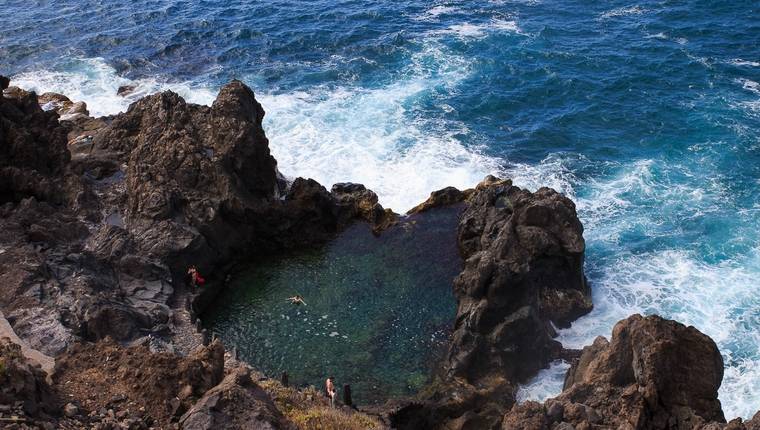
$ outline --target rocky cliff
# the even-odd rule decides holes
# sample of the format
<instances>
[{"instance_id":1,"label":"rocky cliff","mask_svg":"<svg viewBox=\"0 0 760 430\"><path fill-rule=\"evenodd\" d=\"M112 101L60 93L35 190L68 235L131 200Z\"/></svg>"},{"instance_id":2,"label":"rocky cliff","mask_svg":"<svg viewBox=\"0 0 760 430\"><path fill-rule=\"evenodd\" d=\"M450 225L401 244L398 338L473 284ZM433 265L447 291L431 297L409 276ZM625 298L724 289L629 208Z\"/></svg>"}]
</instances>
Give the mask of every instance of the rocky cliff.
<instances>
[{"instance_id":1,"label":"rocky cliff","mask_svg":"<svg viewBox=\"0 0 760 430\"><path fill-rule=\"evenodd\" d=\"M633 315L614 326L611 341L601 337L585 348L566 375L565 385L561 395L542 404L531 402L516 406L504 417L502 429L546 430L553 429L561 430L606 428L625 429L698 429L711 430L724 429L747 430L760 428L760 413L744 424L739 418L726 423L717 394L723 377L723 361L716 345L711 339L694 328L655 316Z\"/></svg>"},{"instance_id":2,"label":"rocky cliff","mask_svg":"<svg viewBox=\"0 0 760 430\"><path fill-rule=\"evenodd\" d=\"M382 428L380 420L349 410L329 410L320 396L279 386L226 355L221 344L204 342L192 323L192 312L206 306L224 284L223 267L241 256L252 257L323 243L356 220L369 223L378 235L400 217L379 205L377 195L360 184L335 184L329 191L314 180L298 178L288 183L278 172L261 124L265 112L250 89L236 80L222 88L212 107L193 105L170 91L145 97L121 114L97 119L89 117L85 106L53 93L39 96L14 87L0 77L5 96L0 97L0 293L0 309L27 346L57 357L53 378L28 363L15 347L6 343L0 349L0 377L10 382L0 387L0 421L16 413L15 425L69 428L313 428ZM464 266L452 285L458 304L450 346L437 379L416 398L396 400L374 412L390 425L405 429L439 429L706 428L757 429L757 422L725 424L716 393L722 377L722 363L714 342L694 329L653 317L633 317L617 325L610 342L601 338L581 352L565 350L555 339L555 327L565 327L591 309L590 288L583 273L584 233L572 201L550 189L522 190L508 181L490 177L472 190L448 188L436 192L412 212L422 213L455 203L464 207L456 233ZM555 358L574 360L563 394L549 403L515 405L515 388ZM201 295L184 283L185 270L192 263L212 280Z\"/></svg>"},{"instance_id":3,"label":"rocky cliff","mask_svg":"<svg viewBox=\"0 0 760 430\"><path fill-rule=\"evenodd\" d=\"M261 125L264 112L249 88L237 81L224 87L211 107L189 104L171 91L153 95L134 103L126 113L94 121L86 132L80 127L82 116L60 122L56 111L43 111L35 94L15 88L0 100L0 116L3 144L0 148L0 193L3 202L0 228L9 233L0 238L2 266L0 281L9 286L0 293L0 304L17 332L35 348L56 355L78 339L95 340L110 336L123 342L151 334L171 349L179 299L184 293L183 275L189 264L197 265L202 273L212 273L238 253L267 253L322 242L359 216L380 224L394 216L380 207L375 194L361 186L341 185L332 193L312 180L297 179L288 185L278 173Z\"/></svg>"}]
</instances>

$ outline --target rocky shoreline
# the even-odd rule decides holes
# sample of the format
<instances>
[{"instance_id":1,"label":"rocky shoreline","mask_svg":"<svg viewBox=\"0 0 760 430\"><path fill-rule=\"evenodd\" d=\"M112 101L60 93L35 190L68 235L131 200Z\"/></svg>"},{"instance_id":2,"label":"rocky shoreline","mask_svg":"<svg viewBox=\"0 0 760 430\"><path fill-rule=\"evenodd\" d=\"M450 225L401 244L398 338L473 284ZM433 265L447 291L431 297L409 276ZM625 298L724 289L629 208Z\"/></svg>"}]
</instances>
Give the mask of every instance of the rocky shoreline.
<instances>
[{"instance_id":1,"label":"rocky shoreline","mask_svg":"<svg viewBox=\"0 0 760 430\"><path fill-rule=\"evenodd\" d=\"M451 343L437 379L414 399L391 399L387 405L359 412L348 407L330 410L319 393L294 390L269 379L225 353L223 346L196 329L196 317L224 286L225 267L240 257L271 254L325 243L352 223L367 222L376 233L405 222L403 217L379 205L377 195L360 184L335 184L330 191L311 179L286 180L278 171L261 124L265 112L249 88L236 80L223 87L211 107L189 104L171 91L152 95L133 103L126 113L100 118L88 117L87 107L58 94L37 95L9 85L8 78L0 78L0 232L0 310L26 346L56 359L52 375L46 375L11 341L0 345L0 422L12 428L276 428L527 429L629 428L634 429L760 429L760 414L746 424L737 419L726 425L717 396L724 365L713 341L695 329L655 317L631 317L617 324L610 341L600 338L582 351L565 350L555 339L555 327L564 327L592 309L590 289L583 272L584 232L571 200L548 188L529 193L508 181L489 177L472 190L443 189L412 211L421 215L455 203L463 205L457 234L464 265L453 286L458 306ZM516 387L557 357L573 361L562 395L545 403L515 403ZM200 295L184 283L185 269L192 264L213 277Z\"/></svg>"}]
</instances>

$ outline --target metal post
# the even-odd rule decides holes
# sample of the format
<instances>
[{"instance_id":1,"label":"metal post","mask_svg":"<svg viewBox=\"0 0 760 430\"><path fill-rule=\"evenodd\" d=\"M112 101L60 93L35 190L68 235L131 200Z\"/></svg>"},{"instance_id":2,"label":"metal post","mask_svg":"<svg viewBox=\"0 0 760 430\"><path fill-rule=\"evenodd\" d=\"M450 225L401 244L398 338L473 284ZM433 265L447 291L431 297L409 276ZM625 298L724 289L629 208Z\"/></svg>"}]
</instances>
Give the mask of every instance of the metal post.
<instances>
[{"instance_id":1,"label":"metal post","mask_svg":"<svg viewBox=\"0 0 760 430\"><path fill-rule=\"evenodd\" d=\"M350 384L344 384L343 389L343 403L347 406L353 406L351 394L351 389Z\"/></svg>"}]
</instances>

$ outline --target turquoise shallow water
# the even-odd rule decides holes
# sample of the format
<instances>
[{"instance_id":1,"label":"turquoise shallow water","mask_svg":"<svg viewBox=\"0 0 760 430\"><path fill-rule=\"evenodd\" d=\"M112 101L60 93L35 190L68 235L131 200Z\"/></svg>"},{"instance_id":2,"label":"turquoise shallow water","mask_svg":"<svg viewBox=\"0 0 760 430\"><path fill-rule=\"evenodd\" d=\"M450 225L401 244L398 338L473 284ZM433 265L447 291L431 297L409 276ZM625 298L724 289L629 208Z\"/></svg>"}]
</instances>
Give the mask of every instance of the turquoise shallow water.
<instances>
[{"instance_id":1,"label":"turquoise shallow water","mask_svg":"<svg viewBox=\"0 0 760 430\"><path fill-rule=\"evenodd\" d=\"M60 91L86 101L95 114L115 113L143 94L170 87L194 102L209 103L222 83L236 77L253 86L268 113L264 124L274 153L284 174L308 176L328 185L341 181L363 182L378 193L383 204L402 212L425 198L430 191L448 185L468 188L490 172L514 178L516 183L533 189L549 184L574 199L586 229L588 273L597 309L559 336L568 346L581 346L600 334L608 335L614 322L634 312L658 313L696 326L717 341L727 366L720 395L727 417L753 415L760 401L760 190L760 6L754 1L632 1L590 2L543 0L463 2L373 2L341 1L283 2L135 1L125 4L111 0L30 2L9 0L3 6L10 19L0 21L0 70L23 86ZM561 390L559 364L523 390L524 398L541 398ZM129 83L139 85L135 96L125 99L115 96L117 86Z\"/></svg>"},{"instance_id":2,"label":"turquoise shallow water","mask_svg":"<svg viewBox=\"0 0 760 430\"><path fill-rule=\"evenodd\" d=\"M457 207L443 211L409 218L401 227L392 228L376 238L365 223L354 225L327 246L291 255L259 259L236 270L229 286L202 318L206 327L219 335L228 347L235 346L241 357L270 376L279 377L283 371L288 372L290 382L297 385L310 384L321 388L327 376L334 376L338 387L351 383L354 400L363 404L383 402L390 398L413 394L429 381L446 346L457 306L452 293L452 281L461 269L456 242ZM301 294L307 305L292 305L286 298Z\"/></svg>"}]
</instances>

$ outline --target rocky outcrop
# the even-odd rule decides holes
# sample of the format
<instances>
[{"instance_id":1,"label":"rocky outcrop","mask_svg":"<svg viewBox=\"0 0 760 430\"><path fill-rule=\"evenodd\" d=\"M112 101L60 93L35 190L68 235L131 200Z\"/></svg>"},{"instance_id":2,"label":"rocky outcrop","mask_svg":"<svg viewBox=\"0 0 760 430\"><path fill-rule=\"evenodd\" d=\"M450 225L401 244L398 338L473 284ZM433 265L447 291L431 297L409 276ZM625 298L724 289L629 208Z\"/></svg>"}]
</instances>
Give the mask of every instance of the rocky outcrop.
<instances>
[{"instance_id":1,"label":"rocky outcrop","mask_svg":"<svg viewBox=\"0 0 760 430\"><path fill-rule=\"evenodd\" d=\"M139 99L123 114L94 120L81 111L76 118L59 117L57 110L70 102L65 96L49 93L40 97L20 89L7 90L0 103L0 204L0 228L9 233L0 238L1 259L0 282L9 286L0 290L0 306L19 335L33 347L54 356L79 339L96 340L110 336L121 342L149 335L164 342L156 347L171 349L178 307L184 300L171 301L184 291L183 276L189 265L197 265L202 273L213 276L217 268L243 255L270 253L322 242L358 218L379 226L388 224L395 215L378 205L376 195L362 186L339 187L332 193L313 180L297 179L289 185L278 172L261 125L264 111L249 88L236 80L222 88L212 107L190 104L170 91ZM205 299L211 299L221 284L212 282L205 290Z\"/></svg>"},{"instance_id":2,"label":"rocky outcrop","mask_svg":"<svg viewBox=\"0 0 760 430\"><path fill-rule=\"evenodd\" d=\"M141 410L151 417L151 421L166 428L172 420L176 420L209 390L221 382L224 375L224 348L218 341L197 350L187 357L179 357L170 353L151 353L147 345L138 345L126 348L109 339L93 344L78 344L58 358L53 380L63 399L77 399L81 415L87 416L89 412L112 408L114 404L127 405L134 411Z\"/></svg>"},{"instance_id":3,"label":"rocky outcrop","mask_svg":"<svg viewBox=\"0 0 760 430\"><path fill-rule=\"evenodd\" d=\"M613 428L626 429L752 429L753 421L744 424L738 419L727 425L718 398L718 392L723 376L723 361L715 343L696 329L656 316L645 317L634 315L616 324L610 342L601 336L591 345L584 348L581 356L568 371L563 394L543 404L531 402L516 406L504 417L503 428L528 430Z\"/></svg>"},{"instance_id":4,"label":"rocky outcrop","mask_svg":"<svg viewBox=\"0 0 760 430\"><path fill-rule=\"evenodd\" d=\"M57 399L53 391L46 381L46 375L40 368L33 365L23 356L20 346L12 342L7 338L0 338L0 412L10 412L11 407L19 403L24 413L32 418L45 418L57 411Z\"/></svg>"},{"instance_id":5,"label":"rocky outcrop","mask_svg":"<svg viewBox=\"0 0 760 430\"><path fill-rule=\"evenodd\" d=\"M429 200L412 211L417 212L430 210L466 199L466 208L461 216L458 229L458 240L460 252L465 261L463 270L454 281L454 291L458 301L457 315L448 355L444 361L444 371L437 383L430 387L420 400L391 411L390 420L399 428L449 428L454 429L499 427L505 409L512 407L516 385L532 376L552 360L563 355L562 346L554 340L554 326L567 326L575 319L591 310L590 290L583 272L584 243L582 226L571 201L554 190L543 188L533 193L513 186L511 181L488 177L474 189L462 192L449 188L432 194Z\"/></svg>"},{"instance_id":6,"label":"rocky outcrop","mask_svg":"<svg viewBox=\"0 0 760 430\"><path fill-rule=\"evenodd\" d=\"M489 178L478 186L460 220L458 241L466 265L453 284L458 301L457 317L447 364L449 375L462 377L472 384L486 384L499 378L515 382L525 380L557 356L561 346L552 339L554 332L551 323L564 327L579 316L591 310L590 291L583 272L584 245L583 230L572 201L551 189L542 188L534 193L513 186L511 182Z\"/></svg>"},{"instance_id":7,"label":"rocky outcrop","mask_svg":"<svg viewBox=\"0 0 760 430\"><path fill-rule=\"evenodd\" d=\"M416 206L408 211L407 214L414 214L424 212L439 207L452 205L463 202L465 200L475 191L471 189L461 191L454 187L447 187L439 190L431 192L429 198L424 202Z\"/></svg>"},{"instance_id":8,"label":"rocky outcrop","mask_svg":"<svg viewBox=\"0 0 760 430\"><path fill-rule=\"evenodd\" d=\"M39 107L35 93L18 90L14 99L0 97L0 163L0 204L11 202L16 203L27 197L34 197L39 200L60 201L61 189L54 178L62 173L69 160L69 154L66 148L66 132L57 124L57 114L42 111Z\"/></svg>"},{"instance_id":9,"label":"rocky outcrop","mask_svg":"<svg viewBox=\"0 0 760 430\"><path fill-rule=\"evenodd\" d=\"M283 430L296 428L287 421L266 392L252 381L250 371L244 367L238 367L232 371L220 384L206 392L204 396L188 411L180 419L180 425L187 430L245 429L258 430Z\"/></svg>"}]
</instances>

